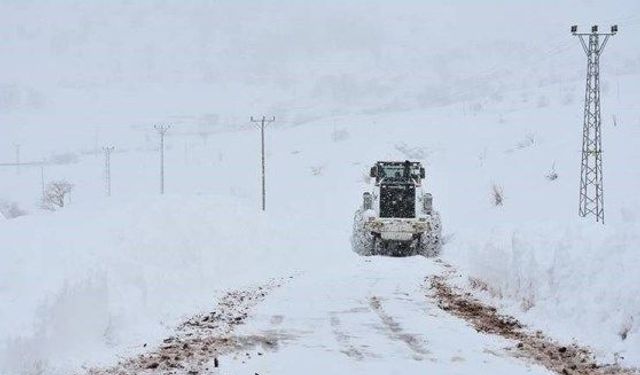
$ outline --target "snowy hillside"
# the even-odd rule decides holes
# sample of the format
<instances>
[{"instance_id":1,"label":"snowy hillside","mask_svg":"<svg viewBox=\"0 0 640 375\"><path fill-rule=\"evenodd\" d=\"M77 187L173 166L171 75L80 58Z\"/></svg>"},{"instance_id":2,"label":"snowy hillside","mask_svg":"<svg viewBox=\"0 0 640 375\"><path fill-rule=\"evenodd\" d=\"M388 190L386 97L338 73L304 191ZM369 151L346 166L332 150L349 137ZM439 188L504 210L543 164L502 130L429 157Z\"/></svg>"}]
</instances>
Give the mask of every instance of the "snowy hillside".
<instances>
[{"instance_id":1,"label":"snowy hillside","mask_svg":"<svg viewBox=\"0 0 640 375\"><path fill-rule=\"evenodd\" d=\"M240 330L248 335L263 325L290 329L288 339L299 343L251 362L235 361L230 371L250 371L260 365L275 374L300 373L330 362L336 373L371 373L375 368L419 373L426 367L436 373L468 373L481 364L494 373L547 373L546 369L503 352L507 340L479 333L425 301L425 278L441 273L446 262L456 269L456 285L562 343L574 342L589 347L601 362L640 367L640 212L640 104L640 57L637 47L640 19L636 2L614 2L611 7L584 1L495 4L495 12L478 18L485 5L439 2L394 7L378 2L313 5L290 3L284 13L278 4L142 2L67 5L13 2L0 3L0 48L8 68L0 70L0 163L12 164L19 143L22 161L44 164L0 167L0 374L65 374L110 366L161 344L184 319L210 312L226 291L254 287L270 280L287 280ZM359 257L350 248L353 215L371 181L367 172L376 160L423 161L427 171L426 184L442 217L446 243L439 259ZM566 27L596 22L619 23L622 31L611 41L602 63L602 85L606 226L577 216L584 68L583 52ZM260 211L260 136L248 116L276 115L266 132L267 211ZM41 209L42 185L63 180L74 185L64 208L53 211ZM166 194L159 195L159 138L152 125L169 123L165 153ZM111 160L112 197L106 197L102 146L115 145ZM503 205L495 206L494 190L503 193ZM288 312L287 322L272 319ZM433 337L415 327L428 327Z\"/></svg>"},{"instance_id":2,"label":"snowy hillside","mask_svg":"<svg viewBox=\"0 0 640 375\"><path fill-rule=\"evenodd\" d=\"M638 302L635 296L638 236L637 197L632 193L640 183L638 171L629 161L640 160L639 149L632 147L640 132L640 110L609 98L609 111L617 114L620 124L606 126L608 226L602 227L575 218L578 154L574 145L579 137L579 107L563 104L559 93L542 91L549 105L505 111L498 107L466 114L457 106L427 110L329 118L300 126L275 128L268 130L268 213L259 212L259 182L258 133L253 130L214 134L205 145L199 137L170 136L167 157L167 196L157 196L157 151L130 151L113 155L113 198L104 199L100 174L102 160L88 155L75 164L47 169L47 179L64 177L76 184L71 206L63 212L38 212L2 223L3 253L1 292L10 309L2 310L3 361L9 370L36 363L57 368L106 361L138 341L162 337L168 327L189 312L203 308L220 289L320 267L330 269L355 257L348 247L352 216L368 179L364 177L372 160L416 158L428 164L428 185L441 212L448 241L443 257L484 283L517 315L533 326L546 329L562 338L575 338L598 349L604 359L619 351L628 363L638 364ZM24 188L4 195L28 205L38 199L39 170L33 169L14 176L14 170L4 171L6 179L22 181ZM490 198L493 183L504 188L505 206L494 207ZM636 90L638 76L621 81L621 90ZM559 177L551 182L546 176L554 165ZM504 100L520 100L519 93ZM187 154L181 146L190 144Z\"/></svg>"}]
</instances>

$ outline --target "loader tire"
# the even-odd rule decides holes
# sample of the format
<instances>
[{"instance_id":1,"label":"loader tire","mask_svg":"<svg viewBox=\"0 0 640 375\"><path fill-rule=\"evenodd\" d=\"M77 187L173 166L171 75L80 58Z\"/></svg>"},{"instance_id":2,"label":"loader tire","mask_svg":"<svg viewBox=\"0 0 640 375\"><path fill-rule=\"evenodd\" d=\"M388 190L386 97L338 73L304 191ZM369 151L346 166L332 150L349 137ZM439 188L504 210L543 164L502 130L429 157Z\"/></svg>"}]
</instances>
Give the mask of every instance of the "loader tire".
<instances>
[{"instance_id":1,"label":"loader tire","mask_svg":"<svg viewBox=\"0 0 640 375\"><path fill-rule=\"evenodd\" d=\"M418 242L417 251L420 255L427 257L434 257L439 255L441 251L442 245L442 231L440 217L438 212L434 212L430 220L431 224L431 230L422 234Z\"/></svg>"},{"instance_id":2,"label":"loader tire","mask_svg":"<svg viewBox=\"0 0 640 375\"><path fill-rule=\"evenodd\" d=\"M354 217L353 230L351 240L353 251L360 255L366 256L377 255L379 245L377 239L369 232L365 230L364 224L363 209L359 208L355 213Z\"/></svg>"}]
</instances>

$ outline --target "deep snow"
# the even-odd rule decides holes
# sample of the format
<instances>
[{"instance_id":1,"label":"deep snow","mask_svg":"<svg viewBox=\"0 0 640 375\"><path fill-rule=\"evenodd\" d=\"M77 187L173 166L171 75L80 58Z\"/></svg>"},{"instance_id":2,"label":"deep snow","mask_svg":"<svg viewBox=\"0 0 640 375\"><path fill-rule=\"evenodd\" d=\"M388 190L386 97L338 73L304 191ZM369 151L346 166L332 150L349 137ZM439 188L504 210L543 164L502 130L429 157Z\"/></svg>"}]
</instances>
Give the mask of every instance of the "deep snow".
<instances>
[{"instance_id":1,"label":"deep snow","mask_svg":"<svg viewBox=\"0 0 640 375\"><path fill-rule=\"evenodd\" d=\"M551 335L561 339L575 338L597 349L602 359L609 360L615 351L624 354L624 363L637 364L637 273L631 271L637 262L637 221L633 213L638 174L630 161L638 160L638 149L633 147L640 125L632 123L640 111L631 106L609 104L625 125L605 128L608 225L604 229L575 218L578 154L579 125L579 115L574 106L563 105L554 92L545 92L552 104L547 107L505 111L489 108L467 116L456 106L428 110L330 118L295 127L275 127L268 130L268 213L259 212L259 159L256 154L259 138L255 130L215 134L205 145L200 138L175 135L168 137L167 166L167 196L157 196L157 153L152 150L122 152L113 156L113 198L104 199L100 174L103 160L86 155L76 164L47 168L47 179L65 177L77 185L69 208L56 213L38 212L32 205L38 198L39 170L31 169L16 177L14 170L4 170L5 180L22 181L24 189L6 191L6 196L32 206L30 215L2 222L3 256L0 289L2 300L3 367L9 371L37 365L52 373L87 364L107 364L118 355L135 352L143 342L159 341L180 319L212 305L214 296L224 288L238 287L290 272L321 269L338 278L337 266L357 259L349 247L352 214L360 201L370 162L380 159L422 158L428 169L427 188L433 192L448 240L443 257L471 276L489 283L504 299L499 302L533 327L547 329ZM492 207L489 188L495 183L504 187L504 207ZM544 178L554 161L560 177L553 182ZM630 77L620 86L631 91L638 77ZM531 299L532 307L527 312L520 309L523 298ZM629 326L627 339L622 340L618 333L625 324ZM191 141L187 155L181 146Z\"/></svg>"},{"instance_id":2,"label":"deep snow","mask_svg":"<svg viewBox=\"0 0 640 375\"><path fill-rule=\"evenodd\" d=\"M0 157L9 163L14 157L13 143L22 143L23 160L45 160L44 180L67 179L75 185L68 208L53 213L40 210L41 174L39 167L0 168L0 207L15 204L27 215L0 221L0 373L65 373L86 366L109 364L163 338L180 320L210 308L225 288L239 288L273 277L308 271L319 279L306 279L311 287L363 261L350 251L351 219L368 181L366 174L372 162L383 159L417 159L427 165L427 185L442 216L447 243L442 256L461 270L460 285L470 289L469 277L487 284L489 293L473 290L530 325L562 340L575 339L594 348L602 361L622 356L623 364L640 365L639 232L640 140L640 60L637 53L638 4L632 1L603 4L578 1L494 6L490 19L476 16L486 5L438 3L434 12L421 12L419 5L396 8L376 4L372 13L364 2L337 13L335 4L314 13L302 6L279 16L280 6L264 3L256 23L244 4L181 8L174 3L104 4L97 10L81 4L65 13L52 4L33 14L39 3L0 3L5 68L0 73ZM566 29L571 23L620 22L622 33L611 41L602 62L606 227L576 217L582 115L584 55ZM247 121L249 115L275 114L278 120L267 132L268 212L259 212L259 136ZM167 195L159 197L157 138L151 125L161 122L174 125L167 138ZM116 145L112 160L113 197L104 198L102 144ZM390 280L411 260L375 259L372 267ZM495 208L490 201L493 184L504 189L504 206ZM427 259L411 262L412 272L435 272ZM212 33L208 10L220 21L219 33ZM438 46L416 36L440 35ZM555 168L557 181L544 178ZM237 35L237 23L248 27Z\"/></svg>"}]
</instances>

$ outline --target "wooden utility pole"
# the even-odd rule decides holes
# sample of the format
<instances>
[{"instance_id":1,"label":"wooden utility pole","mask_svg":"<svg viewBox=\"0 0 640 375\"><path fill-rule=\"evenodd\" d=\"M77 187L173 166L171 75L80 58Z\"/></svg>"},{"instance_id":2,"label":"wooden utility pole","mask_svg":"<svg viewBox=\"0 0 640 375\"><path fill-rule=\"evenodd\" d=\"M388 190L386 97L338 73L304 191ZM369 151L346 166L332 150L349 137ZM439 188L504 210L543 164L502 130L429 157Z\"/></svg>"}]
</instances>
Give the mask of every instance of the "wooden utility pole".
<instances>
[{"instance_id":1,"label":"wooden utility pole","mask_svg":"<svg viewBox=\"0 0 640 375\"><path fill-rule=\"evenodd\" d=\"M167 132L171 127L167 125L154 125L154 127L160 136L160 194L164 194L164 156L164 138Z\"/></svg>"},{"instance_id":2,"label":"wooden utility pole","mask_svg":"<svg viewBox=\"0 0 640 375\"><path fill-rule=\"evenodd\" d=\"M107 196L110 197L111 195L111 154L114 150L114 146L105 146L103 148L105 156L105 191Z\"/></svg>"},{"instance_id":3,"label":"wooden utility pole","mask_svg":"<svg viewBox=\"0 0 640 375\"><path fill-rule=\"evenodd\" d=\"M249 120L254 123L258 123L261 131L261 156L262 178L262 210L265 211L266 209L266 194L265 159L265 137L264 133L265 125L275 121L275 117L273 116L268 119L263 115L261 119L256 119L253 117Z\"/></svg>"}]
</instances>

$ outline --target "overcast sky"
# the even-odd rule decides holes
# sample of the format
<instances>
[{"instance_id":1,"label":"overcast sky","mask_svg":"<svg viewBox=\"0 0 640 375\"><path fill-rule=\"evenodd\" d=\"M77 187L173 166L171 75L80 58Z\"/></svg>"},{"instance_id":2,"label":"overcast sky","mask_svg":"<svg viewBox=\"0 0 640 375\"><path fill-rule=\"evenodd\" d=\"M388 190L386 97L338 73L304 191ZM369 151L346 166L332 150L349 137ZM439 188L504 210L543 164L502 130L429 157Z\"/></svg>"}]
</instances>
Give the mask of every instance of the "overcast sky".
<instances>
[{"instance_id":1,"label":"overcast sky","mask_svg":"<svg viewBox=\"0 0 640 375\"><path fill-rule=\"evenodd\" d=\"M619 24L621 32L609 46L604 63L618 74L626 68L636 72L640 64L640 0L616 1L575 0L559 1L230 1L0 1L0 144L12 137L31 137L35 128L73 133L85 126L108 123L130 123L142 118L175 114L229 113L240 114L259 108L314 106L329 108L386 105L390 101L411 101L425 106L442 104L529 82L578 78L583 74L584 55L567 28L574 23L582 26Z\"/></svg>"}]
</instances>

